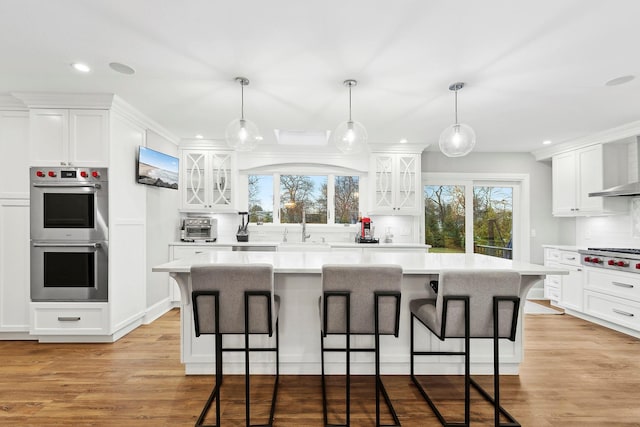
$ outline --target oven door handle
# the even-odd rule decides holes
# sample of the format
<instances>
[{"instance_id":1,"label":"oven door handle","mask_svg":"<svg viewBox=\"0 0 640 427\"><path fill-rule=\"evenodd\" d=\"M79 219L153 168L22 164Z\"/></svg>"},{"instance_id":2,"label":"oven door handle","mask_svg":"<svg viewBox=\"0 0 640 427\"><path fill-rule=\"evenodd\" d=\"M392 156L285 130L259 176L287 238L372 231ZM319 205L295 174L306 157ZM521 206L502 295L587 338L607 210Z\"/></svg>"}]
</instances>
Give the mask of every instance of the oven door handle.
<instances>
[{"instance_id":1,"label":"oven door handle","mask_svg":"<svg viewBox=\"0 0 640 427\"><path fill-rule=\"evenodd\" d=\"M33 245L35 247L82 247L99 248L103 245L99 242L89 243L46 243L34 242Z\"/></svg>"},{"instance_id":2,"label":"oven door handle","mask_svg":"<svg viewBox=\"0 0 640 427\"><path fill-rule=\"evenodd\" d=\"M74 183L68 184L46 183L34 183L33 185L34 187L55 188L91 188L100 189L102 184L96 183Z\"/></svg>"}]
</instances>

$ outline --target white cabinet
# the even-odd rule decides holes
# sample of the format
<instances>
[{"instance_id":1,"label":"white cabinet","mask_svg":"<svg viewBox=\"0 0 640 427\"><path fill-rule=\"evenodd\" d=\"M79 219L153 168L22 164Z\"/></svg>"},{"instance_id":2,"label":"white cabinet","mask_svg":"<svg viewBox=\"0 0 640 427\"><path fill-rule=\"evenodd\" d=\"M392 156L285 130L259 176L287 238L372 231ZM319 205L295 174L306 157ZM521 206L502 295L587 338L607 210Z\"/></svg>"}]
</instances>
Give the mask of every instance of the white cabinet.
<instances>
[{"instance_id":1,"label":"white cabinet","mask_svg":"<svg viewBox=\"0 0 640 427\"><path fill-rule=\"evenodd\" d=\"M370 214L386 214L419 215L422 209L420 185L421 167L421 154L374 153L371 155L370 174L373 179Z\"/></svg>"},{"instance_id":2,"label":"white cabinet","mask_svg":"<svg viewBox=\"0 0 640 427\"><path fill-rule=\"evenodd\" d=\"M580 312L583 310L583 279L584 281L583 269L580 263L580 256L578 252L553 248L545 248L544 265L569 271L569 275L547 275L544 281L544 296L554 304L565 308Z\"/></svg>"},{"instance_id":3,"label":"white cabinet","mask_svg":"<svg viewBox=\"0 0 640 427\"><path fill-rule=\"evenodd\" d=\"M569 274L561 277L560 305L565 308L581 312L583 309L583 269L580 265L580 258L578 252L561 251L560 267L569 271Z\"/></svg>"},{"instance_id":4,"label":"white cabinet","mask_svg":"<svg viewBox=\"0 0 640 427\"><path fill-rule=\"evenodd\" d=\"M109 110L91 109L42 109L38 108L30 110L30 164L34 166L75 166L104 167L108 166L109 145Z\"/></svg>"},{"instance_id":5,"label":"white cabinet","mask_svg":"<svg viewBox=\"0 0 640 427\"><path fill-rule=\"evenodd\" d=\"M182 149L181 154L181 176L180 180L181 192L181 210L206 210L214 212L233 212L235 207L235 198L234 189L236 172L235 167L235 153L231 151L208 150L202 149Z\"/></svg>"},{"instance_id":6,"label":"white cabinet","mask_svg":"<svg viewBox=\"0 0 640 427\"><path fill-rule=\"evenodd\" d=\"M552 165L552 193L553 215L558 216L574 216L603 215L629 212L626 198L612 197L589 197L588 193L602 190L617 185L625 183L627 179L627 146L623 144L610 143L594 145L553 156Z\"/></svg>"},{"instance_id":7,"label":"white cabinet","mask_svg":"<svg viewBox=\"0 0 640 427\"><path fill-rule=\"evenodd\" d=\"M41 336L78 336L105 335L109 333L109 308L107 303L74 303L51 302L47 303L32 303L31 334ZM41 338L40 341L47 341L47 338Z\"/></svg>"},{"instance_id":8,"label":"white cabinet","mask_svg":"<svg viewBox=\"0 0 640 427\"><path fill-rule=\"evenodd\" d=\"M29 268L29 200L15 199L0 199L0 327L1 339L5 337L12 338L11 333L22 333L26 336L29 329L30 275Z\"/></svg>"},{"instance_id":9,"label":"white cabinet","mask_svg":"<svg viewBox=\"0 0 640 427\"><path fill-rule=\"evenodd\" d=\"M0 111L0 168L4 178L0 182L0 339L19 339L28 338L30 289L29 254L29 182L28 178L29 116L27 111Z\"/></svg>"}]
</instances>

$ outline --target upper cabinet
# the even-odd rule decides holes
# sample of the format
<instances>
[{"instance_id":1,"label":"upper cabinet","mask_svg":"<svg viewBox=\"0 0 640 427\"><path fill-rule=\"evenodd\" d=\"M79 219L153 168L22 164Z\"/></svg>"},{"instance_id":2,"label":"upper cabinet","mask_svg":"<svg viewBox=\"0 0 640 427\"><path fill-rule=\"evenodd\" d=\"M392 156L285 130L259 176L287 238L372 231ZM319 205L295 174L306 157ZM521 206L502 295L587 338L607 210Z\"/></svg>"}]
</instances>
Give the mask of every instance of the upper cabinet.
<instances>
[{"instance_id":1,"label":"upper cabinet","mask_svg":"<svg viewBox=\"0 0 640 427\"><path fill-rule=\"evenodd\" d=\"M420 215L422 206L420 186L421 178L421 154L373 153L371 156L370 175L373 181L372 189L370 214Z\"/></svg>"},{"instance_id":2,"label":"upper cabinet","mask_svg":"<svg viewBox=\"0 0 640 427\"><path fill-rule=\"evenodd\" d=\"M552 197L553 211L554 216L578 216L605 215L628 212L628 202L626 198L614 197L588 197L590 192L600 191L606 188L627 182L627 146L623 144L608 143L593 145L553 156L552 163L552 177L553 193Z\"/></svg>"},{"instance_id":3,"label":"upper cabinet","mask_svg":"<svg viewBox=\"0 0 640 427\"><path fill-rule=\"evenodd\" d=\"M237 173L235 166L235 152L227 151L203 149L182 149L181 154L180 178L181 194L181 210L207 210L213 212L229 212L234 211L235 205L234 186Z\"/></svg>"},{"instance_id":4,"label":"upper cabinet","mask_svg":"<svg viewBox=\"0 0 640 427\"><path fill-rule=\"evenodd\" d=\"M34 166L73 166L104 167L108 166L109 146L109 114L108 110L92 109L42 109L38 108L30 110L30 164Z\"/></svg>"}]
</instances>

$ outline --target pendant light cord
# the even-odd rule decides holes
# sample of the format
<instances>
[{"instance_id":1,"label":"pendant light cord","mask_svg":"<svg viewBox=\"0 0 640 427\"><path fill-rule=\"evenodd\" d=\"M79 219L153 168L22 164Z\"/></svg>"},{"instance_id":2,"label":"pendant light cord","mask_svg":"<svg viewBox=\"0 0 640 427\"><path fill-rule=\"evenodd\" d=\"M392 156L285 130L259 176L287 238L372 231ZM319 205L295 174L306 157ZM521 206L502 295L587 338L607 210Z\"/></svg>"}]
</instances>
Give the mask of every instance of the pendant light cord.
<instances>
[{"instance_id":1,"label":"pendant light cord","mask_svg":"<svg viewBox=\"0 0 640 427\"><path fill-rule=\"evenodd\" d=\"M458 121L458 113L457 109L458 99L457 100L458 89L456 89L455 92L455 124L459 124Z\"/></svg>"},{"instance_id":2,"label":"pendant light cord","mask_svg":"<svg viewBox=\"0 0 640 427\"><path fill-rule=\"evenodd\" d=\"M241 82L241 120L244 120L244 84Z\"/></svg>"},{"instance_id":3,"label":"pendant light cord","mask_svg":"<svg viewBox=\"0 0 640 427\"><path fill-rule=\"evenodd\" d=\"M352 86L350 84L349 86L349 122L353 121L352 120L351 112L352 108L352 103L351 90Z\"/></svg>"}]
</instances>

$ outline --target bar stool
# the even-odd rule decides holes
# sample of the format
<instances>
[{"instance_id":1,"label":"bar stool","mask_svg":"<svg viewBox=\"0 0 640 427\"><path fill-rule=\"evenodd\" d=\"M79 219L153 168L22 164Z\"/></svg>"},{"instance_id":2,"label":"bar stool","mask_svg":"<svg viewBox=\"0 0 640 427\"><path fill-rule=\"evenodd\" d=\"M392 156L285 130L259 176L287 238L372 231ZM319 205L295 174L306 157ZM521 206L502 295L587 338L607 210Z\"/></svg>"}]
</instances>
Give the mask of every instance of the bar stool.
<instances>
[{"instance_id":1,"label":"bar stool","mask_svg":"<svg viewBox=\"0 0 640 427\"><path fill-rule=\"evenodd\" d=\"M417 299L410 301L411 321L411 378L443 426L468 426L470 422L470 384L487 400L494 406L494 421L496 426L521 426L500 404L499 369L499 338L515 341L519 304L520 274L510 270L442 270L439 276L436 299ZM415 374L414 363L414 356L460 356L464 356L465 402L465 418L464 423L447 422L418 380ZM472 338L493 339L494 393L493 399L470 375L470 350L469 345ZM446 338L464 338L464 351L416 351L414 345L414 318L442 341ZM500 423L500 414L504 415L510 422Z\"/></svg>"},{"instance_id":2,"label":"bar stool","mask_svg":"<svg viewBox=\"0 0 640 427\"><path fill-rule=\"evenodd\" d=\"M215 385L195 425L201 427L214 399L216 403L216 426L220 426L220 390L223 383L223 367L222 358L223 352L244 352L245 360L245 414L246 426L250 426L250 369L249 356L250 352L276 352L276 372L268 424L272 427L279 380L279 358L278 321L279 297L274 295L273 268L270 264L220 264L195 265L191 267L192 296L195 331L196 338L202 334L215 334ZM267 334L270 338L275 330L275 347L249 347L249 334ZM244 334L244 346L239 348L223 348L222 336L226 334Z\"/></svg>"},{"instance_id":3,"label":"bar stool","mask_svg":"<svg viewBox=\"0 0 640 427\"><path fill-rule=\"evenodd\" d=\"M325 426L350 426L350 353L355 352L375 352L375 360L376 426L380 426L380 394L382 394L393 418L395 426L400 426L399 421L380 376L380 335L393 335L398 338L400 305L400 291L402 279L402 267L395 265L363 266L341 265L323 265L322 270L322 285L323 293L319 303L321 322L321 345L323 412ZM327 401L325 378L325 352L346 352L346 424L328 424ZM374 348L351 348L351 335L375 335ZM345 347L336 347L326 348L324 340L328 335L345 335Z\"/></svg>"}]
</instances>

